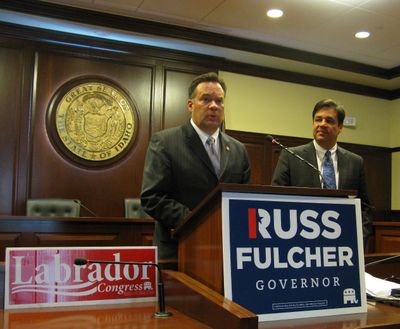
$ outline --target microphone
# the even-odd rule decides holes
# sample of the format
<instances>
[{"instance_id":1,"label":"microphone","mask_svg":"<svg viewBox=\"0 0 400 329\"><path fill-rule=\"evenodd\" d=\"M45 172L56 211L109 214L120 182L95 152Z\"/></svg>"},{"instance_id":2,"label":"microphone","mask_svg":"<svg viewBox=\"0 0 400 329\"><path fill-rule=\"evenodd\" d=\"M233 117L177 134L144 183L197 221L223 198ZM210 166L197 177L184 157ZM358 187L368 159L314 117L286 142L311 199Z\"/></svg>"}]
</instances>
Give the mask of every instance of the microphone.
<instances>
[{"instance_id":1,"label":"microphone","mask_svg":"<svg viewBox=\"0 0 400 329\"><path fill-rule=\"evenodd\" d=\"M324 178L320 170L311 163L305 159L294 152L290 149L279 142L278 139L270 135L265 136L270 140L272 144L275 144L279 146L290 154L298 159L310 167L315 171L316 171L321 179L323 187L324 186L326 186L326 183Z\"/></svg>"},{"instance_id":2,"label":"microphone","mask_svg":"<svg viewBox=\"0 0 400 329\"><path fill-rule=\"evenodd\" d=\"M154 313L156 317L168 317L172 315L172 313L165 311L165 307L164 286L162 277L162 273L158 264L150 262L133 262L117 261L95 260L91 260L83 258L76 258L73 263L78 266L83 266L89 263L109 264L134 265L145 265L154 266L157 268L159 276L158 288L158 292L159 298L158 297L159 307L159 311Z\"/></svg>"},{"instance_id":3,"label":"microphone","mask_svg":"<svg viewBox=\"0 0 400 329\"><path fill-rule=\"evenodd\" d=\"M83 208L86 210L95 217L99 217L99 216L83 204L80 200L77 199L73 199L74 202L78 204Z\"/></svg>"}]
</instances>

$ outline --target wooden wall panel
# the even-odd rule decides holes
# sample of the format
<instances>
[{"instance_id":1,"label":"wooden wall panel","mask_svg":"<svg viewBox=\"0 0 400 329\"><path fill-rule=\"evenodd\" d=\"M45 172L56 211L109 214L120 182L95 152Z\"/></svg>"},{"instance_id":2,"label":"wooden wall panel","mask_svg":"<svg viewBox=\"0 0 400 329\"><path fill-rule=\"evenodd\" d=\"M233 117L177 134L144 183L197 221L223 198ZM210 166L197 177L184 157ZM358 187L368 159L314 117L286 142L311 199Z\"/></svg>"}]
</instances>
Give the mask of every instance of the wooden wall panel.
<instances>
[{"instance_id":1,"label":"wooden wall panel","mask_svg":"<svg viewBox=\"0 0 400 329\"><path fill-rule=\"evenodd\" d=\"M375 236L376 236L376 241L375 252L379 253L398 252L400 251L400 239L399 230L395 231L391 230L379 230Z\"/></svg>"},{"instance_id":2,"label":"wooden wall panel","mask_svg":"<svg viewBox=\"0 0 400 329\"><path fill-rule=\"evenodd\" d=\"M33 44L29 42L9 40L10 48L1 48L0 63L5 74L10 77L10 82L1 86L0 90L1 122L1 138L7 141L0 166L1 186L3 197L0 201L0 214L25 215L26 200L30 198L68 198L79 199L85 207L81 209L81 216L92 216L85 206L100 217L124 217L124 198L139 197L145 156L149 139L154 132L187 122L191 116L186 107L188 85L193 77L200 73L210 71L205 66L178 62L158 59L159 53L155 57L132 53L127 55L112 53L81 52L80 48ZM72 80L93 77L113 82L130 96L137 109L136 134L135 141L126 154L117 161L105 165L93 166L72 159L63 152L50 136L55 124L48 120L50 104L61 88Z\"/></svg>"},{"instance_id":3,"label":"wooden wall panel","mask_svg":"<svg viewBox=\"0 0 400 329\"><path fill-rule=\"evenodd\" d=\"M19 49L8 48L0 47L0 138L2 145L0 155L0 214L8 214L12 211L16 191L15 186L15 174L17 163L16 155L20 141L20 117L21 113L22 95L23 52Z\"/></svg>"},{"instance_id":4,"label":"wooden wall panel","mask_svg":"<svg viewBox=\"0 0 400 329\"><path fill-rule=\"evenodd\" d=\"M385 210L391 209L391 178L392 166L390 150L386 148L372 147L357 145L351 145L347 147L357 154L363 157L365 165L365 170L367 178L367 186L372 205L375 207L376 218L374 219L380 220L384 219Z\"/></svg>"},{"instance_id":5,"label":"wooden wall panel","mask_svg":"<svg viewBox=\"0 0 400 329\"><path fill-rule=\"evenodd\" d=\"M44 43L5 38L4 45L10 45L0 49L0 68L9 79L6 84L0 86L0 108L1 128L0 137L8 142L3 146L2 159L0 166L0 188L3 196L0 202L0 214L9 215L25 215L26 200L30 198L68 198L79 199L84 206L81 210L81 216L93 216L86 207L100 217L124 217L124 198L139 197L140 193L145 156L149 139L153 132L188 122L190 115L186 106L188 86L193 77L200 73L210 71L204 64L188 63L187 58L181 63L175 60L170 60L171 54L161 61L159 51L144 53L132 47L132 52L125 50L123 55L118 51L104 52L77 47L72 47ZM98 166L86 165L83 160L75 161L65 154L51 137L54 130L54 122L48 121L50 104L61 88L72 80L93 77L113 82L128 94L137 108L136 135L133 145L124 156L114 162Z\"/></svg>"},{"instance_id":6,"label":"wooden wall panel","mask_svg":"<svg viewBox=\"0 0 400 329\"><path fill-rule=\"evenodd\" d=\"M31 177L29 198L38 198L60 197L78 199L87 207L100 216L123 216L123 199L129 197L136 197L140 195L141 181L145 155L149 137L149 130L152 99L152 84L153 68L141 65L116 63L41 52L38 56L37 91L33 123L34 127L33 134ZM112 165L96 167L80 164L65 157L51 141L46 125L47 112L52 98L61 86L71 80L87 76L97 76L109 79L128 92L136 105L139 113L139 121L136 126L137 133L134 145L124 157ZM81 213L85 216L85 208Z\"/></svg>"},{"instance_id":7,"label":"wooden wall panel","mask_svg":"<svg viewBox=\"0 0 400 329\"><path fill-rule=\"evenodd\" d=\"M378 221L374 222L375 234L375 252L380 253L386 253L390 252L392 253L396 253L400 252L400 221L396 220L397 221Z\"/></svg>"},{"instance_id":8,"label":"wooden wall panel","mask_svg":"<svg viewBox=\"0 0 400 329\"><path fill-rule=\"evenodd\" d=\"M269 185L271 181L271 170L270 151L266 142L266 138L264 134L249 133L227 130L226 132L231 136L241 141L245 146L248 153L250 159L251 171L251 183L256 184Z\"/></svg>"},{"instance_id":9,"label":"wooden wall panel","mask_svg":"<svg viewBox=\"0 0 400 329\"><path fill-rule=\"evenodd\" d=\"M163 127L166 128L174 127L182 124L190 120L191 114L187 108L188 88L193 78L199 74L206 72L204 71L194 71L193 69L189 70L178 70L170 68L166 68L164 76L165 78L165 90L163 120Z\"/></svg>"}]
</instances>

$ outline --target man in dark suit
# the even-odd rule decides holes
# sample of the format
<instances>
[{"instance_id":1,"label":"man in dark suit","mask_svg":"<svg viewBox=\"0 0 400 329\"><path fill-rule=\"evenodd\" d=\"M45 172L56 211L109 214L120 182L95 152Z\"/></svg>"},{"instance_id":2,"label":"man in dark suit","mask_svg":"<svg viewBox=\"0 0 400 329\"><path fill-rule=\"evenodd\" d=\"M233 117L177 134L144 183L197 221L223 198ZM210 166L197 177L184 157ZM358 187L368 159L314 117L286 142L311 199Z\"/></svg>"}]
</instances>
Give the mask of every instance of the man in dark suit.
<instances>
[{"instance_id":1,"label":"man in dark suit","mask_svg":"<svg viewBox=\"0 0 400 329\"><path fill-rule=\"evenodd\" d=\"M282 151L272 179L272 185L309 187L349 189L358 191L358 196L361 200L363 213L363 229L364 245L371 232L371 227L372 221L369 214L370 208L367 192L363 160L361 157L337 145L337 138L342 130L345 116L345 112L342 106L330 99L319 101L315 106L312 114L313 120L313 132L314 140L307 144L291 148L294 153L300 156L319 169L320 173L324 176L329 170L326 165L328 162L326 152L330 151L331 164L333 164L332 173L332 182L327 178L322 179L318 171L314 170L308 165L284 150ZM324 186L324 184L332 184L332 186Z\"/></svg>"},{"instance_id":2,"label":"man in dark suit","mask_svg":"<svg viewBox=\"0 0 400 329\"><path fill-rule=\"evenodd\" d=\"M189 88L189 98L187 102L188 109L191 113L191 120L187 124L159 132L153 135L150 141L147 152L144 171L141 198L142 206L146 212L156 220L154 242L158 247L160 259L177 259L177 242L171 239L171 229L175 229L197 204L215 187L221 182L228 183L250 183L250 165L245 146L219 129L224 118L224 101L226 90L225 82L214 73L207 73L194 79ZM209 137L214 137L210 142Z\"/></svg>"}]
</instances>

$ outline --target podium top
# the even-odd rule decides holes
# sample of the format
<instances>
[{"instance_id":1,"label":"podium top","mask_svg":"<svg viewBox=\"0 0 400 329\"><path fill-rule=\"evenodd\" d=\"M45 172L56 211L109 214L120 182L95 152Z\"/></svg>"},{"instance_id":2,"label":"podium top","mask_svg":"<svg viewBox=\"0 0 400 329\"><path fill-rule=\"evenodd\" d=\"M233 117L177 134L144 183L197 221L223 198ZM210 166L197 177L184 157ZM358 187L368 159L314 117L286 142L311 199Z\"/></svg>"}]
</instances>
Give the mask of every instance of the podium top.
<instances>
[{"instance_id":1,"label":"podium top","mask_svg":"<svg viewBox=\"0 0 400 329\"><path fill-rule=\"evenodd\" d=\"M306 187L284 186L267 185L247 184L236 184L220 183L210 194L222 192L233 192L256 193L283 194L313 196L340 197L344 197L355 198L357 195L357 190L330 189L312 188Z\"/></svg>"},{"instance_id":2,"label":"podium top","mask_svg":"<svg viewBox=\"0 0 400 329\"><path fill-rule=\"evenodd\" d=\"M223 192L236 192L243 193L266 194L296 195L307 196L339 197L344 198L355 198L357 195L357 190L329 189L311 188L305 187L283 186L262 185L252 184L241 184L221 183L213 189L193 210L173 232L173 236L176 237L180 235L185 229L192 218L198 216L199 212L216 199L220 199Z\"/></svg>"}]
</instances>

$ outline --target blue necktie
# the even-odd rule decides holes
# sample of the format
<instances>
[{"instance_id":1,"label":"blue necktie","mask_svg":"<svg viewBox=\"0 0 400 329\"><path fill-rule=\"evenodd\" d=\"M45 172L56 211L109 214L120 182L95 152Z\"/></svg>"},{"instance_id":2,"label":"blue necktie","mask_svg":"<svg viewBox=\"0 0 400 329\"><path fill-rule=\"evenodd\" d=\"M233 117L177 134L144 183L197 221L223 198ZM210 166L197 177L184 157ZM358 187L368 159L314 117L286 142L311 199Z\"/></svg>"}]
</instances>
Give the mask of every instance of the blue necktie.
<instances>
[{"instance_id":1,"label":"blue necktie","mask_svg":"<svg viewBox=\"0 0 400 329\"><path fill-rule=\"evenodd\" d=\"M326 151L324 158L323 167L323 176L325 184L324 183L324 188L329 189L336 189L336 182L335 173L330 151Z\"/></svg>"},{"instance_id":2,"label":"blue necktie","mask_svg":"<svg viewBox=\"0 0 400 329\"><path fill-rule=\"evenodd\" d=\"M212 164L214 168L216 174L219 175L220 167L220 160L219 155L216 150L215 144L215 140L214 138L210 136L207 140L206 143L206 149Z\"/></svg>"}]
</instances>

